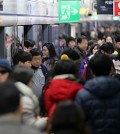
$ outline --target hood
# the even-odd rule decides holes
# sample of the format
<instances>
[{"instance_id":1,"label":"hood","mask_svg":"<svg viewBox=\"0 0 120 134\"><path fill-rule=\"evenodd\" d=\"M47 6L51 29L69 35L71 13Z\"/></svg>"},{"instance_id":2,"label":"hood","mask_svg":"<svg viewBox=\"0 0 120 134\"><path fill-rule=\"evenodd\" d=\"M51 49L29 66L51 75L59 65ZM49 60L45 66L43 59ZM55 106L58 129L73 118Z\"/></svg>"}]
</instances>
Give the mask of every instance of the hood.
<instances>
[{"instance_id":1,"label":"hood","mask_svg":"<svg viewBox=\"0 0 120 134\"><path fill-rule=\"evenodd\" d=\"M83 86L80 84L76 82L70 80L60 79L53 79L48 85L46 88L47 92L47 95L48 93L51 97L51 100L55 102L57 102L61 100L70 99L74 99L74 98L76 94Z\"/></svg>"},{"instance_id":2,"label":"hood","mask_svg":"<svg viewBox=\"0 0 120 134\"><path fill-rule=\"evenodd\" d=\"M120 85L119 81L114 78L110 77L97 77L99 78L95 78L91 80L90 80L85 84L84 89L88 91L94 95L98 97L104 98L108 97L112 97L113 96L119 92L120 92Z\"/></svg>"},{"instance_id":3,"label":"hood","mask_svg":"<svg viewBox=\"0 0 120 134\"><path fill-rule=\"evenodd\" d=\"M32 89L28 87L28 86L21 82L16 82L15 85L23 95L27 96L32 97L33 95Z\"/></svg>"}]
</instances>

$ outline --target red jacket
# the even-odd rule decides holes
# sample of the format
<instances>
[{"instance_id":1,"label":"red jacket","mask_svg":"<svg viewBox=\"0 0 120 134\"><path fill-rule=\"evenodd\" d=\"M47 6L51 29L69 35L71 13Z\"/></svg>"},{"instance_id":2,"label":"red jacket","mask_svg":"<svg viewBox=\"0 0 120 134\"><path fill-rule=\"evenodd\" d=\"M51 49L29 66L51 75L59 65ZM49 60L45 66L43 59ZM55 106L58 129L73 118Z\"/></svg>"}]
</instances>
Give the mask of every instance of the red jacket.
<instances>
[{"instance_id":1,"label":"red jacket","mask_svg":"<svg viewBox=\"0 0 120 134\"><path fill-rule=\"evenodd\" d=\"M82 85L78 83L70 80L60 79L54 79L50 81L50 82L47 86L44 91L45 91L45 97L44 99L45 103L45 107L49 117L52 115L56 107L57 103L61 102L59 101L68 100L74 100L75 97L77 92L84 87L82 86L84 85Z\"/></svg>"}]
</instances>

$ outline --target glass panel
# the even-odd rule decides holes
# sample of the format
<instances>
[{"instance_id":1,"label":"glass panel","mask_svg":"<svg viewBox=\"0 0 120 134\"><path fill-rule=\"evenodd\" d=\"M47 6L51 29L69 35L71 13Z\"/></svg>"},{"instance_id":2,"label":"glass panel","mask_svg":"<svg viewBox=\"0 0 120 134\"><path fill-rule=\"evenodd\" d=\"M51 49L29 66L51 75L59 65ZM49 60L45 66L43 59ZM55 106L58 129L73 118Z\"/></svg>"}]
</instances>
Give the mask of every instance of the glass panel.
<instances>
[{"instance_id":1,"label":"glass panel","mask_svg":"<svg viewBox=\"0 0 120 134\"><path fill-rule=\"evenodd\" d=\"M5 27L5 56L7 60L11 63L11 58L13 54L14 48L14 43L13 42L14 38L13 40L14 36L14 27Z\"/></svg>"}]
</instances>

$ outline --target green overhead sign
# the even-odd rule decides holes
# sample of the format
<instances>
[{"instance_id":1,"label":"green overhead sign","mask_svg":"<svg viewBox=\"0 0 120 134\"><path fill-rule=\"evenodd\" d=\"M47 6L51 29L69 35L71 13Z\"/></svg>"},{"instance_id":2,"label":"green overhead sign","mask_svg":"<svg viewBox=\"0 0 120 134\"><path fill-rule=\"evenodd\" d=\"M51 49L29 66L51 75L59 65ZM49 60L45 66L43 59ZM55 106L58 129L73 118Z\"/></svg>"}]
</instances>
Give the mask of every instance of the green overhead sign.
<instances>
[{"instance_id":1,"label":"green overhead sign","mask_svg":"<svg viewBox=\"0 0 120 134\"><path fill-rule=\"evenodd\" d=\"M59 1L58 4L58 10L59 18L59 22L64 23L69 22L67 23L72 22L79 22L80 20L80 1L78 0L72 0L74 1L70 0L72 1L66 0L68 1Z\"/></svg>"}]
</instances>

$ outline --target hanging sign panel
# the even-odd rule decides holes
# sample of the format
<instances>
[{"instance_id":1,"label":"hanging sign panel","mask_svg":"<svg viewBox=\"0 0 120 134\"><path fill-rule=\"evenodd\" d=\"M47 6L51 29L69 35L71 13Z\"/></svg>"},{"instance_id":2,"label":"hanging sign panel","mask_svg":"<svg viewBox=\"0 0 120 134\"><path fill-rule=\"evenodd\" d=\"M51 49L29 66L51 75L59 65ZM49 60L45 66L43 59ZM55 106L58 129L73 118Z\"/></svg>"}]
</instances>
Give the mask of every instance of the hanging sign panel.
<instances>
[{"instance_id":1,"label":"hanging sign panel","mask_svg":"<svg viewBox=\"0 0 120 134\"><path fill-rule=\"evenodd\" d=\"M120 16L120 0L118 1L114 1L114 16Z\"/></svg>"},{"instance_id":2,"label":"hanging sign panel","mask_svg":"<svg viewBox=\"0 0 120 134\"><path fill-rule=\"evenodd\" d=\"M113 12L113 0L97 0L97 14L111 14L112 16Z\"/></svg>"},{"instance_id":3,"label":"hanging sign panel","mask_svg":"<svg viewBox=\"0 0 120 134\"><path fill-rule=\"evenodd\" d=\"M67 23L72 22L79 22L80 20L80 12L79 14L80 8L80 1L79 0L75 0L73 1L62 1L58 2L58 10L59 22L69 22Z\"/></svg>"}]
</instances>

